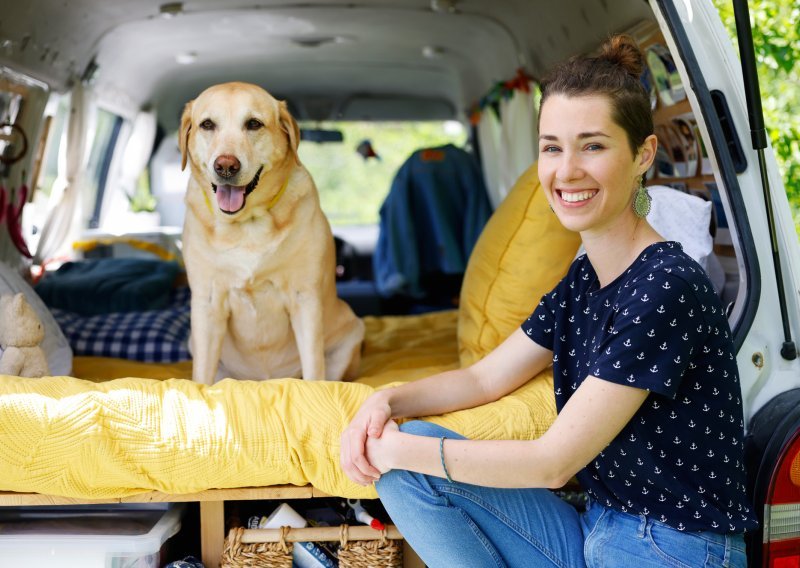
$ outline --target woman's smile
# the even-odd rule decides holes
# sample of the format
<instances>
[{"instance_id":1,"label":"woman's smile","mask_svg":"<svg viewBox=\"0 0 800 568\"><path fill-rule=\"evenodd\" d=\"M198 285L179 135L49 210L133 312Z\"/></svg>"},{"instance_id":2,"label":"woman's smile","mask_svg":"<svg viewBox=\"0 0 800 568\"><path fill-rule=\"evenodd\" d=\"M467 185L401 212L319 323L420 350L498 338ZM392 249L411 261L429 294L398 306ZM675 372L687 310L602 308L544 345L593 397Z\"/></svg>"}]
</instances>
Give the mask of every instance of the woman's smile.
<instances>
[{"instance_id":1,"label":"woman's smile","mask_svg":"<svg viewBox=\"0 0 800 568\"><path fill-rule=\"evenodd\" d=\"M594 197L600 191L596 189L582 190L561 190L557 189L556 192L557 195L565 206L580 206L584 205Z\"/></svg>"}]
</instances>

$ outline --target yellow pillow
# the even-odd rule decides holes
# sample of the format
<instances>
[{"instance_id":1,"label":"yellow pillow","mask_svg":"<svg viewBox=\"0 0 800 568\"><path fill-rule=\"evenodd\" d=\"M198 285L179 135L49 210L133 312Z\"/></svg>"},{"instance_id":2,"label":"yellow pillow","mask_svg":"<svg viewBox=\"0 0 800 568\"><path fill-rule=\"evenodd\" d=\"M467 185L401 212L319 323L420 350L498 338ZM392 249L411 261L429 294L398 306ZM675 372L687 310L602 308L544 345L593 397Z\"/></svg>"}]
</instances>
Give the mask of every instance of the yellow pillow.
<instances>
[{"instance_id":1,"label":"yellow pillow","mask_svg":"<svg viewBox=\"0 0 800 568\"><path fill-rule=\"evenodd\" d=\"M550 208L539 183L535 162L519 179L487 223L470 256L461 290L458 320L458 346L461 366L467 366L480 359L507 338L533 310L543 295L552 289L565 274L580 244L579 235L564 228Z\"/></svg>"}]
</instances>

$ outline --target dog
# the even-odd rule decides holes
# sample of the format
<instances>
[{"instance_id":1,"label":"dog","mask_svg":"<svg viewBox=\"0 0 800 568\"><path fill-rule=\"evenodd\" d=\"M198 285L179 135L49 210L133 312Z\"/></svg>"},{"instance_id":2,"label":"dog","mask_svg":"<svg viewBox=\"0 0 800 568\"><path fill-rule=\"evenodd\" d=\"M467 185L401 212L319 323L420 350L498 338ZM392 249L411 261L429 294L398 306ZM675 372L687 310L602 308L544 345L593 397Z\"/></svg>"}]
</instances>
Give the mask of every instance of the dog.
<instances>
[{"instance_id":1,"label":"dog","mask_svg":"<svg viewBox=\"0 0 800 568\"><path fill-rule=\"evenodd\" d=\"M183 230L183 252L191 293L191 328L190 347L193 358L193 380L207 385L222 377L257 380L282 377L334 380L355 378L359 364L365 325L337 295L335 283L335 251L331 228L320 206L316 185L297 155L300 132L286 105L255 84L227 83L210 87L185 105L178 134L183 170L189 163L191 173L185 198L186 214Z\"/></svg>"}]
</instances>

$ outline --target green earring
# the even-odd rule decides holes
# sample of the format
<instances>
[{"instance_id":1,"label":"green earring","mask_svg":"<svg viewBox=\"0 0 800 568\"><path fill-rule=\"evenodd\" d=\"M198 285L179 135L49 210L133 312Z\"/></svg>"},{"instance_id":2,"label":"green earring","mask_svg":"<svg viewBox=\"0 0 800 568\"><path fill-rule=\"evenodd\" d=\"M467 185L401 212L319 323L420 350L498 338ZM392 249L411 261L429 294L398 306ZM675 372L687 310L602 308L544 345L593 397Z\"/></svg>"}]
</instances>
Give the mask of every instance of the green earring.
<instances>
[{"instance_id":1,"label":"green earring","mask_svg":"<svg viewBox=\"0 0 800 568\"><path fill-rule=\"evenodd\" d=\"M652 199L648 191L643 182L643 178L640 178L639 185L634 195L633 206L634 213L640 218L645 218L649 213L651 209Z\"/></svg>"}]
</instances>

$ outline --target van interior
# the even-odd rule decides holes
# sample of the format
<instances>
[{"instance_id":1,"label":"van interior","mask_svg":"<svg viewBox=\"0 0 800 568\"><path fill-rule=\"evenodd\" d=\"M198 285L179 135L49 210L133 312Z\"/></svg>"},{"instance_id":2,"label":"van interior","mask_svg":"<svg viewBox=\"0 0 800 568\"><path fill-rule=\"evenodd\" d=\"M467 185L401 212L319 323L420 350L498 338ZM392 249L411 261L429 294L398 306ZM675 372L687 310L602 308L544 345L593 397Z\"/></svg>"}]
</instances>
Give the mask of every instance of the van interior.
<instances>
[{"instance_id":1,"label":"van interior","mask_svg":"<svg viewBox=\"0 0 800 568\"><path fill-rule=\"evenodd\" d=\"M377 280L372 261L390 262L376 253L384 201L389 215L393 200L387 200L400 169L417 150L451 144L467 152L477 166L464 192L486 192L490 207L478 214L483 223L517 178L536 158L536 82L554 62L593 49L612 32L627 31L640 39L648 50L649 71L643 79L651 90L662 150L648 184L670 187L713 203L709 225L717 255L704 244L716 285L731 306L737 296L738 280L724 209L707 155L677 70L646 3L566 2L556 10L543 10L521 1L496 4L466 0L371 2L260 2L237 5L213 2L168 3L82 0L57 7L33 2L11 9L2 33L4 154L15 159L3 167L7 187L28 186L20 228L37 270L54 269L66 259L151 253L132 250L123 240L152 242L179 256L187 171L181 171L176 131L183 106L209 85L230 81L254 82L286 102L302 129L301 158L314 177L337 242L339 291L362 316L454 308L467 255L478 234L463 236L464 259L451 266L425 258L421 284L398 286ZM80 195L64 200L70 184L70 164L82 174ZM78 117L85 123L81 140L71 140L67 116ZM399 247L427 251L424 229ZM420 214L414 223L442 223L441 217L423 221ZM17 133L24 133L28 147L21 147ZM440 230L458 232L445 223Z\"/></svg>"},{"instance_id":2,"label":"van interior","mask_svg":"<svg viewBox=\"0 0 800 568\"><path fill-rule=\"evenodd\" d=\"M144 0L7 1L0 23L0 182L6 213L0 232L0 258L34 285L68 338L75 357L134 357L145 364L188 361L189 293L180 274L181 236L188 171L182 170L177 135L183 106L210 85L230 81L254 82L287 103L301 130L300 158L314 178L337 245L337 290L359 316L409 315L456 309L468 259L482 228L524 172L536 163L538 82L553 64L576 54L594 51L611 33L629 32L646 51L648 67L641 80L650 93L660 145L657 162L646 179L654 200L653 222L665 237L677 239L707 269L734 325L740 314L744 284L728 197L717 185L706 127L691 105L683 68L674 59L649 4L640 0L563 0L556 4L527 0L311 0L187 0L179 3ZM158 349L132 355L135 341L118 333L126 325L151 325L156 311L170 324ZM461 257L444 263L435 236L443 231L458 242ZM148 296L139 284L158 273L168 280L168 296ZM403 267L381 247L395 247L414 272L399 279L385 276ZM413 208L429 191L452 197L440 208ZM441 163L441 172L415 179L415 163ZM175 265L176 271L155 270L143 260ZM103 298L100 282L113 284L113 297ZM103 333L115 333L113 342L96 338ZM464 230L467 217L476 219L471 230Z\"/></svg>"}]
</instances>

